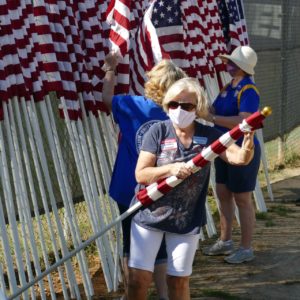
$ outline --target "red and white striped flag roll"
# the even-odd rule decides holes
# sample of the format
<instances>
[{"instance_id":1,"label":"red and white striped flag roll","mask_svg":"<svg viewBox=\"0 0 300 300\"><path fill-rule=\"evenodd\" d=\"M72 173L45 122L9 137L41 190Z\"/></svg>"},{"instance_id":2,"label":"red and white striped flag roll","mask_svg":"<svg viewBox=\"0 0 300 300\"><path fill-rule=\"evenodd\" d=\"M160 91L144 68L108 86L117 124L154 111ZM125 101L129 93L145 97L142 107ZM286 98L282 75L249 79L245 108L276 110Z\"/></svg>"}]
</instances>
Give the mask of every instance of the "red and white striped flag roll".
<instances>
[{"instance_id":1,"label":"red and white striped flag roll","mask_svg":"<svg viewBox=\"0 0 300 300\"><path fill-rule=\"evenodd\" d=\"M215 158L223 152L238 139L243 136L244 132L254 130L262 127L262 122L264 118L271 114L272 110L268 107L265 107L261 112L259 111L244 119L242 123L236 126L228 132L222 135L219 139L214 142L208 147L189 161L187 163L188 166L192 167L194 173L198 171ZM142 190L138 192L136 196L140 203L145 206L149 205L161 197L166 194L173 188L183 181L183 179L180 179L175 176L170 176L170 177L163 179L152 184L148 186Z\"/></svg>"}]
</instances>

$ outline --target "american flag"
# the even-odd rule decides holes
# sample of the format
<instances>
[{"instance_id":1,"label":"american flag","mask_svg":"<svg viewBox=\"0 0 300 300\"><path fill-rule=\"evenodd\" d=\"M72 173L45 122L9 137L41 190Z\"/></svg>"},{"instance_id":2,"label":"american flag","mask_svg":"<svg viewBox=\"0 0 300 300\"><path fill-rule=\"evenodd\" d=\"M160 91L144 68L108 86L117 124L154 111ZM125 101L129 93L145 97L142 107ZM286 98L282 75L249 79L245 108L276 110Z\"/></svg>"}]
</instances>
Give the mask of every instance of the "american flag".
<instances>
[{"instance_id":1,"label":"american flag","mask_svg":"<svg viewBox=\"0 0 300 300\"><path fill-rule=\"evenodd\" d=\"M144 83L146 79L145 73L151 70L152 67L163 58L167 57L160 47L160 43L157 36L155 27L153 25L151 18L153 14L153 9L155 6L155 0L150 6L145 13L142 21L137 30L134 38L132 42L131 60L130 69L131 89L133 94L139 95L143 94L144 87Z\"/></svg>"},{"instance_id":2,"label":"american flag","mask_svg":"<svg viewBox=\"0 0 300 300\"><path fill-rule=\"evenodd\" d=\"M62 91L57 92L58 96L64 98L69 114L72 119L77 119L80 115L80 106L78 98L76 85L70 57L70 54L68 50L68 44L67 44L65 31L60 14L59 6L57 1L48 0L44 0L46 12L49 20L49 24L50 34L52 38L58 65L58 69L60 74L61 80L63 87ZM62 112L62 108L60 111Z\"/></svg>"},{"instance_id":3,"label":"american flag","mask_svg":"<svg viewBox=\"0 0 300 300\"><path fill-rule=\"evenodd\" d=\"M110 43L109 48L114 51L120 53L121 55L117 69L117 75L115 91L117 93L128 93L130 80L129 79L129 66L130 62L129 58L130 40L130 33L133 28L135 24L134 16L132 13L135 1L125 0L114 0L109 3L107 10L106 20L109 27L109 31L108 36Z\"/></svg>"},{"instance_id":4,"label":"american flag","mask_svg":"<svg viewBox=\"0 0 300 300\"><path fill-rule=\"evenodd\" d=\"M33 13L31 1L25 0L26 1L21 1L20 5L16 1L12 1L8 2L8 6L10 14L11 19L11 23L13 34L15 41L18 54L26 88L33 97L35 101L41 101L47 92L43 88L43 83L42 81L43 73L41 74L37 58L37 53L35 53L35 48L33 40L32 35L30 24L30 19Z\"/></svg>"},{"instance_id":5,"label":"american flag","mask_svg":"<svg viewBox=\"0 0 300 300\"><path fill-rule=\"evenodd\" d=\"M59 9L66 37L66 41L70 58L74 79L76 86L76 90L82 100L85 107L88 111L92 111L96 113L96 107L92 91L91 76L91 72L87 71L87 66L85 53L88 51L86 46L84 50L82 45L91 44L93 43L81 43L81 35L86 36L88 41L91 39L90 26L87 26L88 22L86 7L84 2L80 1L73 2L69 1L58 1ZM83 22L79 23L76 17L79 15L84 17ZM91 50L88 56L92 56Z\"/></svg>"},{"instance_id":6,"label":"american flag","mask_svg":"<svg viewBox=\"0 0 300 300\"><path fill-rule=\"evenodd\" d=\"M7 102L9 98L8 91L8 86L6 78L5 68L3 60L2 51L0 51L0 121L3 120L3 111L2 102Z\"/></svg>"},{"instance_id":7,"label":"american flag","mask_svg":"<svg viewBox=\"0 0 300 300\"><path fill-rule=\"evenodd\" d=\"M33 95L36 100L43 101L43 96L51 91L57 92L58 96L64 96L72 119L79 118L81 109L77 94L82 93L85 107L91 111L103 109L102 98L102 79L104 75L102 68L105 55L112 49L117 49L123 56L117 68L117 84L114 93L128 93L131 85L131 91L142 95L146 72L163 57L169 57L192 77L196 77L213 98L213 90L218 90L215 78L224 70L224 66L217 56L228 51L226 42L230 42L231 46L247 44L248 40L242 0L176 0L172 1L162 0L139 0L135 1L123 0L104 1L100 0L57 1L49 0L19 0L14 1L0 0L1 42L0 69L0 90L2 101L8 101L11 97L18 96L29 98Z\"/></svg>"},{"instance_id":8,"label":"american flag","mask_svg":"<svg viewBox=\"0 0 300 300\"><path fill-rule=\"evenodd\" d=\"M221 18L223 29L224 35L228 48L228 52L230 52L238 46L243 45L248 45L249 41L248 42L248 37L243 9L243 5L241 0L217 0Z\"/></svg>"},{"instance_id":9,"label":"american flag","mask_svg":"<svg viewBox=\"0 0 300 300\"><path fill-rule=\"evenodd\" d=\"M186 47L185 40L185 32L183 27L181 11L180 5L180 1L176 0L171 2L159 0L155 4L153 10L152 21L156 29L157 35L161 46L164 51L169 54L171 58L176 64L178 66L182 68L186 71L188 71L189 75L197 75L193 72L188 56L189 54Z\"/></svg>"},{"instance_id":10,"label":"american flag","mask_svg":"<svg viewBox=\"0 0 300 300\"><path fill-rule=\"evenodd\" d=\"M221 60L216 58L218 54L226 52L226 47L222 31L221 22L218 13L218 8L216 2L211 0L202 2L200 7L197 1L173 1L155 0L145 14L142 22L138 28L133 45L133 51L134 55L131 58L131 86L134 93L142 94L142 87L145 79L143 74L150 69L157 61L151 57L169 57L190 76L198 78L201 83L209 89L213 84L211 79L215 76L216 72L224 70ZM209 94L213 97L212 88Z\"/></svg>"},{"instance_id":11,"label":"american flag","mask_svg":"<svg viewBox=\"0 0 300 300\"><path fill-rule=\"evenodd\" d=\"M102 85L100 79L104 77L104 73L101 67L102 66L105 55L108 51L105 47L104 34L101 21L101 14L97 14L100 9L95 1L85 0L79 7L79 14L77 14L77 22L79 27L81 47L84 56L85 64L90 79L93 97L94 101L86 98L85 103L87 110L93 110L94 114L98 110L104 111L106 108L102 101ZM106 9L104 8L102 4L101 9ZM89 106L93 104L93 108Z\"/></svg>"},{"instance_id":12,"label":"american flag","mask_svg":"<svg viewBox=\"0 0 300 300\"><path fill-rule=\"evenodd\" d=\"M112 50L118 50L123 57L129 52L130 33L131 25L130 27L131 7L131 1L127 0L115 0L110 3L108 10L107 17L107 21L110 23L111 27L109 38L112 43Z\"/></svg>"},{"instance_id":13,"label":"american flag","mask_svg":"<svg viewBox=\"0 0 300 300\"><path fill-rule=\"evenodd\" d=\"M59 71L58 62L51 33L49 20L46 9L45 4L43 0L34 0L32 5L33 15L30 21L30 25L32 33L33 42L37 50L38 55L37 59L40 67L45 73L46 78L44 82L44 87L48 93L48 91L61 91L63 88Z\"/></svg>"},{"instance_id":14,"label":"american flag","mask_svg":"<svg viewBox=\"0 0 300 300\"><path fill-rule=\"evenodd\" d=\"M244 45L249 45L249 39L246 22L244 11L243 1L241 0L236 0L236 2L238 10L240 21L240 23L242 31L242 36L244 41Z\"/></svg>"},{"instance_id":15,"label":"american flag","mask_svg":"<svg viewBox=\"0 0 300 300\"><path fill-rule=\"evenodd\" d=\"M13 22L11 18L9 7L5 1L1 0L0 3L0 22L1 26L0 30L1 50L1 56L4 72L6 78L7 84L6 88L7 94L9 98L16 96L29 98L28 90L27 90L23 74L21 67L13 29Z\"/></svg>"}]
</instances>

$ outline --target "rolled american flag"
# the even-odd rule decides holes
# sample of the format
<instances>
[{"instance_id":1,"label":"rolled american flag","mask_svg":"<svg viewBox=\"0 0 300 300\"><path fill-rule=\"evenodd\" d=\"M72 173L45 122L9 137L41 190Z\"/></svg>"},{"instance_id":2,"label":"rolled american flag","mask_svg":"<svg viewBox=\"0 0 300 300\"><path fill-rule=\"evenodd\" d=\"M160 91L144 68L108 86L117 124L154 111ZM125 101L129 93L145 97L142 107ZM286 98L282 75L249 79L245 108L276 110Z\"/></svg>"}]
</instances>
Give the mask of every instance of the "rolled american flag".
<instances>
[{"instance_id":1,"label":"rolled american flag","mask_svg":"<svg viewBox=\"0 0 300 300\"><path fill-rule=\"evenodd\" d=\"M236 126L228 132L222 135L219 139L214 142L208 147L206 148L187 163L188 166L191 167L194 173L198 171L227 149L231 145L241 137L243 136L244 132L248 132L262 127L262 122L266 117L272 113L271 107L266 107L261 111L255 112L247 118L243 120L243 122ZM144 206L149 205L160 198L171 190L183 181L183 179L180 179L175 176L171 176L164 179L158 181L154 183L139 191L136 196L140 203Z\"/></svg>"}]
</instances>

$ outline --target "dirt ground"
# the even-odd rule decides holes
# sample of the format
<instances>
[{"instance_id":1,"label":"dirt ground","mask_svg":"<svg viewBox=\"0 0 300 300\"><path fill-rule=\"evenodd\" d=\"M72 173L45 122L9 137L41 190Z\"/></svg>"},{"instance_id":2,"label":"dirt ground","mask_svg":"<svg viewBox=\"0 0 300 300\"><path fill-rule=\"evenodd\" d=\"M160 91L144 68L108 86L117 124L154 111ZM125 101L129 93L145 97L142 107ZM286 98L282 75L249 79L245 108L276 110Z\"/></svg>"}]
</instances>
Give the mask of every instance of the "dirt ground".
<instances>
[{"instance_id":1,"label":"dirt ground","mask_svg":"<svg viewBox=\"0 0 300 300\"><path fill-rule=\"evenodd\" d=\"M215 238L203 241L196 255L190 286L191 286L191 299L253 299L257 300L264 299L279 300L286 299L293 300L300 299L300 183L300 168L281 171L281 177L273 178L276 182L272 186L274 201L270 201L265 188L263 189L266 201L268 212L258 214L253 245L256 257L254 261L240 265L231 265L224 262L222 256L216 257L207 257L202 255L201 248L213 242ZM95 293L94 299L119 299L122 294L122 285L117 293L107 293L99 261L95 260L91 271ZM239 228L237 224L234 228L234 242L238 246L239 236ZM149 295L149 299L156 299L153 289ZM63 299L62 295L57 299Z\"/></svg>"}]
</instances>

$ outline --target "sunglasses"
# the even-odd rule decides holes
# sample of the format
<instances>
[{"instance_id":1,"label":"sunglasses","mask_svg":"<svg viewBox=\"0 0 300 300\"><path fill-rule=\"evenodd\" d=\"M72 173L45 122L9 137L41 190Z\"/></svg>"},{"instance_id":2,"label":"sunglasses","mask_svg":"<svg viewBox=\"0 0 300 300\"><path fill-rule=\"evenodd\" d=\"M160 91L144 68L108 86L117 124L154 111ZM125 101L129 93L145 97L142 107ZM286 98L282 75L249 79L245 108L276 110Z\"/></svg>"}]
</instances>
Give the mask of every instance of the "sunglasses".
<instances>
[{"instance_id":1,"label":"sunglasses","mask_svg":"<svg viewBox=\"0 0 300 300\"><path fill-rule=\"evenodd\" d=\"M173 101L170 101L167 105L169 109L176 109L180 106L183 110L187 111L191 111L195 109L196 107L196 105L191 103L185 103Z\"/></svg>"}]
</instances>

